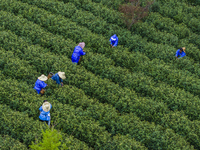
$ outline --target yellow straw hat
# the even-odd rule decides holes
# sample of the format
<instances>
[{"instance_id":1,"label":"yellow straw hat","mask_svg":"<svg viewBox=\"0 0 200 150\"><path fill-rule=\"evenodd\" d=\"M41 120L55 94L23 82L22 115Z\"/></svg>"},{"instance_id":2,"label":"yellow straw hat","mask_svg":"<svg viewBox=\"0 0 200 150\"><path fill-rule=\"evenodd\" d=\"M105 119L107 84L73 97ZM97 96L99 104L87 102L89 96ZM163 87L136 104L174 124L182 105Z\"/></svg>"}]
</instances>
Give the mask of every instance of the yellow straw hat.
<instances>
[{"instance_id":1,"label":"yellow straw hat","mask_svg":"<svg viewBox=\"0 0 200 150\"><path fill-rule=\"evenodd\" d=\"M61 79L65 79L66 78L65 73L66 72L60 72L59 70L58 74Z\"/></svg>"},{"instance_id":2,"label":"yellow straw hat","mask_svg":"<svg viewBox=\"0 0 200 150\"><path fill-rule=\"evenodd\" d=\"M39 77L37 78L42 81L46 81L48 78L43 74Z\"/></svg>"},{"instance_id":3,"label":"yellow straw hat","mask_svg":"<svg viewBox=\"0 0 200 150\"><path fill-rule=\"evenodd\" d=\"M50 111L50 103L48 102L44 102L42 106L42 109L46 112Z\"/></svg>"}]
</instances>

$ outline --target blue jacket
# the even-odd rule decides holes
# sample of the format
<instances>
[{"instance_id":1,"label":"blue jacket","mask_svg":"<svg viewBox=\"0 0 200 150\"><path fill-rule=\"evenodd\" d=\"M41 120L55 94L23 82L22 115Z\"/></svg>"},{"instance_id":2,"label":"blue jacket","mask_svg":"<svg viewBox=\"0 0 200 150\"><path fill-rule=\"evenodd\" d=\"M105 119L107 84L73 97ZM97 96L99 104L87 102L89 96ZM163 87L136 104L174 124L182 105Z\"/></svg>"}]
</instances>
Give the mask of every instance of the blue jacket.
<instances>
[{"instance_id":1,"label":"blue jacket","mask_svg":"<svg viewBox=\"0 0 200 150\"><path fill-rule=\"evenodd\" d=\"M74 63L78 63L81 55L85 55L87 53L83 52L83 50L80 46L76 46L74 49L73 53L71 57L72 62Z\"/></svg>"},{"instance_id":2,"label":"blue jacket","mask_svg":"<svg viewBox=\"0 0 200 150\"><path fill-rule=\"evenodd\" d=\"M42 106L39 108L40 113L41 112L39 116L39 119L43 121L49 121L50 119L50 111L47 112L43 111ZM50 108L51 110L52 106L50 103Z\"/></svg>"},{"instance_id":3,"label":"blue jacket","mask_svg":"<svg viewBox=\"0 0 200 150\"><path fill-rule=\"evenodd\" d=\"M183 50L181 54L180 52L180 49L179 48L176 52L176 55L174 56L179 57L179 56L182 57L186 56L186 54Z\"/></svg>"},{"instance_id":4,"label":"blue jacket","mask_svg":"<svg viewBox=\"0 0 200 150\"><path fill-rule=\"evenodd\" d=\"M115 33L113 36L112 35L109 41L112 43L109 43L113 46L117 46L118 44L118 37L116 35Z\"/></svg>"},{"instance_id":5,"label":"blue jacket","mask_svg":"<svg viewBox=\"0 0 200 150\"><path fill-rule=\"evenodd\" d=\"M56 75L52 75L54 76L50 78L55 81L56 81L57 84L62 84L60 83L64 81L59 77L58 73L54 74Z\"/></svg>"},{"instance_id":6,"label":"blue jacket","mask_svg":"<svg viewBox=\"0 0 200 150\"><path fill-rule=\"evenodd\" d=\"M35 84L34 90L35 89L36 90L39 95L41 90L41 89L46 87L47 85L45 82L38 79Z\"/></svg>"}]
</instances>

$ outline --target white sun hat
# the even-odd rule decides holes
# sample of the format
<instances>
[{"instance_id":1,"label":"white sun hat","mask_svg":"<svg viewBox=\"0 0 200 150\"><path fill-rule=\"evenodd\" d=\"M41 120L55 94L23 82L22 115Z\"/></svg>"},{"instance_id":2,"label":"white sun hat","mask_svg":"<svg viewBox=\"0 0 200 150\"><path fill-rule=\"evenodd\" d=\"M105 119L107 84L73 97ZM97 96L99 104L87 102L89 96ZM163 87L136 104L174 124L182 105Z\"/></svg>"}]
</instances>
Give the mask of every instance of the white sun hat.
<instances>
[{"instance_id":1,"label":"white sun hat","mask_svg":"<svg viewBox=\"0 0 200 150\"><path fill-rule=\"evenodd\" d=\"M79 43L78 46L79 46L83 49L85 47L85 43L83 42Z\"/></svg>"},{"instance_id":2,"label":"white sun hat","mask_svg":"<svg viewBox=\"0 0 200 150\"><path fill-rule=\"evenodd\" d=\"M50 103L48 102L44 102L42 106L42 109L46 112L50 111Z\"/></svg>"},{"instance_id":3,"label":"white sun hat","mask_svg":"<svg viewBox=\"0 0 200 150\"><path fill-rule=\"evenodd\" d=\"M58 74L61 79L65 79L66 78L65 73L66 72L60 72L59 70Z\"/></svg>"},{"instance_id":4,"label":"white sun hat","mask_svg":"<svg viewBox=\"0 0 200 150\"><path fill-rule=\"evenodd\" d=\"M46 81L48 78L43 74L39 77L37 78L42 81Z\"/></svg>"}]
</instances>

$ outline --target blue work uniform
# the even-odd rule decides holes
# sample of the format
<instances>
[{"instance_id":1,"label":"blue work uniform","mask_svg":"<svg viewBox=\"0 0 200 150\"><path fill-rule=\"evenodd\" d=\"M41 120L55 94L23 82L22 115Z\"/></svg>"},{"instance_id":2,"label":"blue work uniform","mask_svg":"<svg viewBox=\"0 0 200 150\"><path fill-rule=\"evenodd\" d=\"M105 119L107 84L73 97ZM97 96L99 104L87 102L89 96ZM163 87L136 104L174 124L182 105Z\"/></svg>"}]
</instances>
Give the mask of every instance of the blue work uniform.
<instances>
[{"instance_id":1,"label":"blue work uniform","mask_svg":"<svg viewBox=\"0 0 200 150\"><path fill-rule=\"evenodd\" d=\"M39 119L43 121L50 121L50 111L46 112L42 109L42 105L39 109L40 112ZM51 110L52 106L50 103L50 108Z\"/></svg>"},{"instance_id":2,"label":"blue work uniform","mask_svg":"<svg viewBox=\"0 0 200 150\"><path fill-rule=\"evenodd\" d=\"M62 81L63 83L63 80L59 77L58 73L57 73L50 78L55 81L56 81L57 84L61 84Z\"/></svg>"},{"instance_id":3,"label":"blue work uniform","mask_svg":"<svg viewBox=\"0 0 200 150\"><path fill-rule=\"evenodd\" d=\"M176 52L176 55L174 56L181 58L182 57L186 56L186 54L183 50L181 54L180 52L180 50L179 48ZM181 57L179 57L179 56L180 56Z\"/></svg>"},{"instance_id":4,"label":"blue work uniform","mask_svg":"<svg viewBox=\"0 0 200 150\"><path fill-rule=\"evenodd\" d=\"M84 55L87 53L83 52L83 50L80 46L76 46L74 49L73 53L71 57L72 63L78 63L80 58L80 56Z\"/></svg>"},{"instance_id":5,"label":"blue work uniform","mask_svg":"<svg viewBox=\"0 0 200 150\"><path fill-rule=\"evenodd\" d=\"M118 38L115 33L113 36L112 35L109 41L112 42L110 44L115 47L118 45Z\"/></svg>"},{"instance_id":6,"label":"blue work uniform","mask_svg":"<svg viewBox=\"0 0 200 150\"><path fill-rule=\"evenodd\" d=\"M39 95L41 90L41 89L45 88L47 85L45 82L38 79L35 84L34 90L35 89L36 90Z\"/></svg>"}]
</instances>

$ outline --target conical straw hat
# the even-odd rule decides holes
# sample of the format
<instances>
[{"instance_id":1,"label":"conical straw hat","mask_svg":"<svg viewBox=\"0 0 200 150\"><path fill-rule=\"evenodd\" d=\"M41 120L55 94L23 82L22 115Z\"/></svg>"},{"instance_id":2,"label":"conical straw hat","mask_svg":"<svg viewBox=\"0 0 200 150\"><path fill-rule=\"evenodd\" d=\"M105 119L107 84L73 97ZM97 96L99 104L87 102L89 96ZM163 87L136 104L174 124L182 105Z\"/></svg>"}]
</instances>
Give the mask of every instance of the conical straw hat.
<instances>
[{"instance_id":1,"label":"conical straw hat","mask_svg":"<svg viewBox=\"0 0 200 150\"><path fill-rule=\"evenodd\" d=\"M79 46L83 49L85 47L85 43L83 42L79 43L78 46Z\"/></svg>"},{"instance_id":2,"label":"conical straw hat","mask_svg":"<svg viewBox=\"0 0 200 150\"><path fill-rule=\"evenodd\" d=\"M48 78L43 74L39 77L37 78L42 81L46 81Z\"/></svg>"},{"instance_id":3,"label":"conical straw hat","mask_svg":"<svg viewBox=\"0 0 200 150\"><path fill-rule=\"evenodd\" d=\"M61 79L65 79L66 78L65 73L66 72L60 72L59 70L58 74Z\"/></svg>"},{"instance_id":4,"label":"conical straw hat","mask_svg":"<svg viewBox=\"0 0 200 150\"><path fill-rule=\"evenodd\" d=\"M42 109L46 112L48 112L50 109L50 103L48 102L44 102L42 106Z\"/></svg>"}]
</instances>

